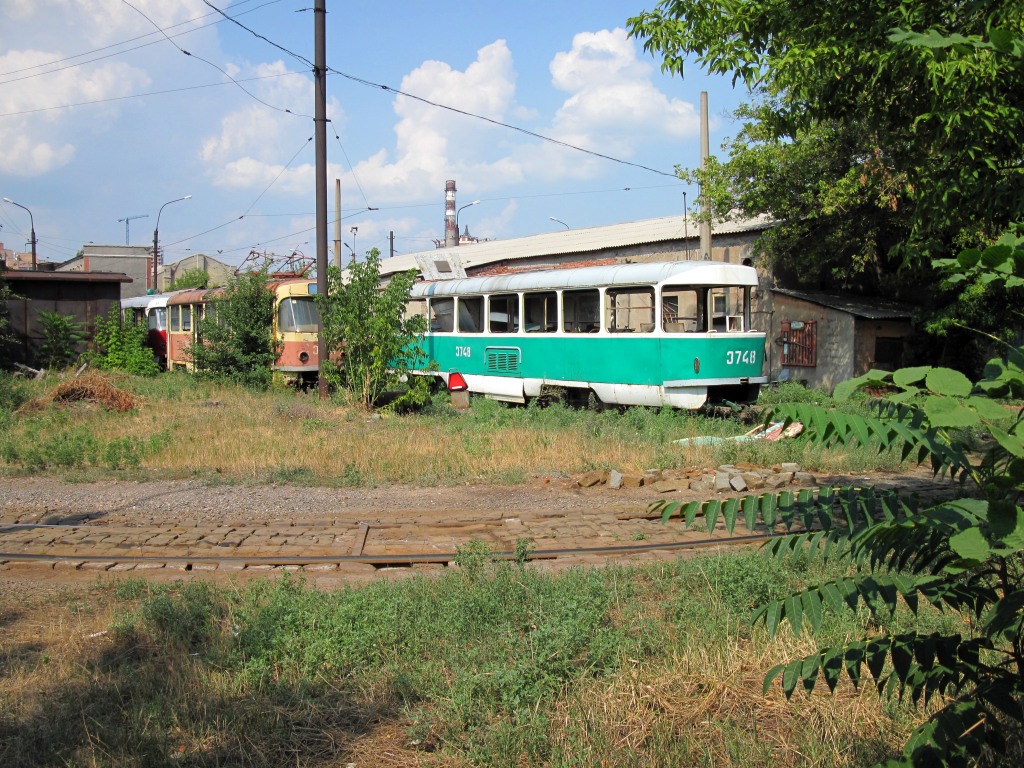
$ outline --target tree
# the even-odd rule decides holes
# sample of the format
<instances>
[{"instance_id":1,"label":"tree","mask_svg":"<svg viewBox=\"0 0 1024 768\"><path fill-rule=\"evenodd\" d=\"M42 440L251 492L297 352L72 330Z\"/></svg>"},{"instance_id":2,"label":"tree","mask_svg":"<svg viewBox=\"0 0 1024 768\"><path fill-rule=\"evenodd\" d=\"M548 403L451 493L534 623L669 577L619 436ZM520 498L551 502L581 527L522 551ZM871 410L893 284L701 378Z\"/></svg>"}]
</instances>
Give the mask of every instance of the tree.
<instances>
[{"instance_id":1,"label":"tree","mask_svg":"<svg viewBox=\"0 0 1024 768\"><path fill-rule=\"evenodd\" d=\"M142 376L155 376L161 371L152 350L146 344L149 331L147 325L122 321L118 305L113 304L105 317L98 318L94 342L97 349L93 359L96 366L104 370L116 370Z\"/></svg>"},{"instance_id":2,"label":"tree","mask_svg":"<svg viewBox=\"0 0 1024 768\"><path fill-rule=\"evenodd\" d=\"M44 340L40 347L39 356L42 364L50 368L66 368L75 362L79 355L79 348L87 338L83 324L70 315L64 315L57 312L44 311L37 313L43 330Z\"/></svg>"},{"instance_id":3,"label":"tree","mask_svg":"<svg viewBox=\"0 0 1024 768\"><path fill-rule=\"evenodd\" d=\"M631 34L644 41L644 49L664 57L663 69L682 75L687 56L712 73L729 75L749 88L754 101L737 112L744 126L728 147L728 160L683 176L700 180L709 194L702 215L710 217L769 215L778 223L759 243L770 263L809 286L855 288L921 297L923 279L929 289L938 283L929 261L993 238L1024 215L1024 114L1019 108L1024 72L1014 41L1024 28L1024 4L999 1L921 0L812 0L800 4L774 0L664 0L653 10L629 20Z\"/></svg>"},{"instance_id":4,"label":"tree","mask_svg":"<svg viewBox=\"0 0 1024 768\"><path fill-rule=\"evenodd\" d=\"M272 378L272 366L277 356L276 344L273 334L274 294L269 288L265 271L243 273L232 278L222 294L215 295L208 303L206 313L199 325L199 337L189 350L198 375L233 381L249 387L264 389L270 385Z\"/></svg>"},{"instance_id":5,"label":"tree","mask_svg":"<svg viewBox=\"0 0 1024 768\"><path fill-rule=\"evenodd\" d=\"M192 288L200 288L204 289L209 287L210 277L207 271L200 267L193 267L186 270L174 280L169 290L174 291Z\"/></svg>"},{"instance_id":6,"label":"tree","mask_svg":"<svg viewBox=\"0 0 1024 768\"><path fill-rule=\"evenodd\" d=\"M404 380L412 390L411 399L417 399L425 390L427 383L424 378L409 375L410 364L424 354L419 342L426 329L425 317L406 315L406 306L416 275L415 270L392 276L384 289L380 287L378 249L371 249L365 261L352 264L345 281L337 268L330 268L328 275L329 292L327 296L316 296L316 302L321 315L329 359L322 362L322 371L331 385L346 392L353 401L369 409L384 393L398 389Z\"/></svg>"},{"instance_id":7,"label":"tree","mask_svg":"<svg viewBox=\"0 0 1024 768\"><path fill-rule=\"evenodd\" d=\"M12 358L8 353L15 341L13 331L10 324L8 301L14 297L3 275L4 269L0 267L0 359L7 361Z\"/></svg>"}]
</instances>

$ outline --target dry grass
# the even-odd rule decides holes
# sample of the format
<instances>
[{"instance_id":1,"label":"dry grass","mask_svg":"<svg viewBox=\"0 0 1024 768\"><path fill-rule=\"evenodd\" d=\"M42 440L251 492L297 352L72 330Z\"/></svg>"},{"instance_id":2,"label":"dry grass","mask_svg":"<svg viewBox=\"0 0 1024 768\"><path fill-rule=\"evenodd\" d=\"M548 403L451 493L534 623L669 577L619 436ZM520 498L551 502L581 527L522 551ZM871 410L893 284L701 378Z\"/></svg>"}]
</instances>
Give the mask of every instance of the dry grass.
<instances>
[{"instance_id":1,"label":"dry grass","mask_svg":"<svg viewBox=\"0 0 1024 768\"><path fill-rule=\"evenodd\" d=\"M898 751L907 734L885 713L882 702L870 686L856 690L845 680L832 696L823 685L812 696L798 694L788 703L777 684L764 696L761 692L765 673L781 659L814 653L818 647L788 638L766 643L763 636L759 642L738 642L730 654L694 648L656 664L637 663L610 681L595 682L563 700L555 717L554 740L581 759L580 764L614 766L626 759L633 765L769 766L776 768L816 765L866 764ZM858 744L871 754L852 755L849 745ZM584 744L591 754L578 754Z\"/></svg>"}]
</instances>

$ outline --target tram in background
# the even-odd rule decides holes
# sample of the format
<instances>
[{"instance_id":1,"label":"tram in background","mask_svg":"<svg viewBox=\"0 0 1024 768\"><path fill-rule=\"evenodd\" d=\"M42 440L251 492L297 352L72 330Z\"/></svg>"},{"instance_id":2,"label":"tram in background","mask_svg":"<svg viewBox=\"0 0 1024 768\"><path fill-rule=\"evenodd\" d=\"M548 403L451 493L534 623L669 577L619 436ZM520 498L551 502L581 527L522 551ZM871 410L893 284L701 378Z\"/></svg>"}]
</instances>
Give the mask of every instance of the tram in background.
<instances>
[{"instance_id":1,"label":"tram in background","mask_svg":"<svg viewBox=\"0 0 1024 768\"><path fill-rule=\"evenodd\" d=\"M278 356L273 366L275 370L305 387L315 381L318 373L317 331L319 316L315 303L316 281L304 278L274 278L267 284L274 294L273 332L278 346ZM167 303L167 357L169 370L179 369L192 370L194 365L188 349L199 339L202 320L207 314L212 301L223 292L223 288L186 290L171 295Z\"/></svg>"},{"instance_id":2,"label":"tram in background","mask_svg":"<svg viewBox=\"0 0 1024 768\"><path fill-rule=\"evenodd\" d=\"M709 261L677 261L545 270L504 275L418 283L413 287L408 310L428 317L428 330L423 341L425 357L416 363L416 374L439 377L450 390L464 389L500 400L522 403L550 392L562 393L569 402L614 405L669 406L692 409L710 402L752 402L767 379L763 374L766 334L751 327L750 290L758 285L756 271L752 267Z\"/></svg>"},{"instance_id":3,"label":"tram in background","mask_svg":"<svg viewBox=\"0 0 1024 768\"><path fill-rule=\"evenodd\" d=\"M163 370L167 368L167 303L174 293L152 294L121 300L122 321L138 324L145 324L148 329L146 345L152 350L157 362Z\"/></svg>"}]
</instances>

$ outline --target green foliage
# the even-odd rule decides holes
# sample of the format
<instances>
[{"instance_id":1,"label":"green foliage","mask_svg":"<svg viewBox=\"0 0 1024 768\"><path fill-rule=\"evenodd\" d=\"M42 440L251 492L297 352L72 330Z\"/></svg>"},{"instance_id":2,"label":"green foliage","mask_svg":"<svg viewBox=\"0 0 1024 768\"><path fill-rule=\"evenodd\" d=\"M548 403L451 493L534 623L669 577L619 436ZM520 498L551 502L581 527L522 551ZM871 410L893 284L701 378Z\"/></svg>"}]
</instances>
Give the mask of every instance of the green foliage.
<instances>
[{"instance_id":1,"label":"green foliage","mask_svg":"<svg viewBox=\"0 0 1024 768\"><path fill-rule=\"evenodd\" d=\"M42 365L56 369L66 368L76 362L80 354L79 349L87 337L82 323L75 320L73 316L47 311L38 312L38 317L43 330L44 340L40 347L39 356Z\"/></svg>"},{"instance_id":2,"label":"green foliage","mask_svg":"<svg viewBox=\"0 0 1024 768\"><path fill-rule=\"evenodd\" d=\"M147 325L123 322L117 305L112 305L106 316L98 319L94 340L96 351L93 357L94 364L101 369L121 371L140 376L154 376L160 372L160 368L151 349L146 346L148 331Z\"/></svg>"},{"instance_id":3,"label":"green foliage","mask_svg":"<svg viewBox=\"0 0 1024 768\"><path fill-rule=\"evenodd\" d=\"M10 313L8 303L14 296L3 276L5 270L0 267L0 362L0 369L8 367L11 357L9 352L15 341L14 335L10 323Z\"/></svg>"},{"instance_id":4,"label":"green foliage","mask_svg":"<svg viewBox=\"0 0 1024 768\"><path fill-rule=\"evenodd\" d=\"M850 289L914 302L922 307L920 319L951 364L969 370L991 352L969 350L978 340L958 329L963 323L1008 340L1021 325L1015 310L1021 298L976 288L966 291L945 291L930 262L976 242L988 242L1024 215L1024 114L1018 97L1024 86L1024 5L993 0L965 3L954 0L837 3L825 0L783 5L773 0L664 0L628 22L632 34L643 41L646 50L662 57L664 70L682 75L685 61L714 73L729 74L749 88L754 99L736 112L742 127L726 147L728 158L679 175L702 184L701 218L714 219L768 215L775 223L758 240L757 250L781 280L814 288Z\"/></svg>"},{"instance_id":5,"label":"green foliage","mask_svg":"<svg viewBox=\"0 0 1024 768\"><path fill-rule=\"evenodd\" d=\"M88 426L66 424L59 418L35 417L20 434L0 437L0 457L8 464L32 472L59 469L79 469L89 467L100 467L114 470L137 469L145 458L163 449L169 441L169 435L166 431L154 434L145 439L129 436L117 437L106 440L98 437Z\"/></svg>"},{"instance_id":6,"label":"green foliage","mask_svg":"<svg viewBox=\"0 0 1024 768\"><path fill-rule=\"evenodd\" d=\"M199 339L189 349L199 377L232 381L256 389L266 389L272 381L272 366L278 354L272 330L275 297L268 286L266 272L244 272L232 278L223 293L212 297L199 327Z\"/></svg>"},{"instance_id":7,"label":"green foliage","mask_svg":"<svg viewBox=\"0 0 1024 768\"><path fill-rule=\"evenodd\" d=\"M870 681L881 695L931 707L929 718L908 739L901 759L887 765L964 765L1007 748L1004 723L1024 726L1024 413L1024 409L1006 406L994 398L1024 395L1024 349L1008 348L1006 356L989 361L984 378L976 383L956 370L931 366L869 372L836 388L835 397L840 403L862 388L883 393L869 416L803 403L775 405L765 420L803 421L807 438L821 446L873 444L931 464L935 472L967 480L974 496L925 504L871 488L826 488L703 502L659 502L653 506L666 519L677 514L691 526L701 514L711 529L721 517L731 532L741 516L749 529L801 526L803 531L773 540L765 549L769 557L816 557L856 566L855 571L766 602L754 617L774 636L785 621L795 633L820 633L827 615L866 611L883 632L821 648L816 654L777 665L765 679L766 690L778 677L788 698L800 687L810 693L821 679L832 692L845 675L856 685ZM1019 241L1009 237L1002 244L940 264L955 284L970 280L1014 284L1024 265ZM962 616L961 631L900 631L887 623L901 606L916 614L926 605ZM989 446L979 451L969 438L973 430L992 436Z\"/></svg>"},{"instance_id":8,"label":"green foliage","mask_svg":"<svg viewBox=\"0 0 1024 768\"><path fill-rule=\"evenodd\" d=\"M345 392L351 401L368 408L387 392L398 389L401 382L405 381L411 364L423 355L420 341L426 328L425 319L418 316L406 317L405 310L416 271L392 276L383 290L379 284L379 251L372 249L365 260L352 265L344 281L338 269L330 268L328 275L328 295L315 297L322 320L329 360L323 364L323 372L332 386ZM410 394L400 405L426 401L425 384L409 376Z\"/></svg>"},{"instance_id":9,"label":"green foliage","mask_svg":"<svg viewBox=\"0 0 1024 768\"><path fill-rule=\"evenodd\" d=\"M198 288L205 289L209 287L210 277L207 271L200 267L193 267L186 270L179 276L174 281L168 290L173 291L194 288Z\"/></svg>"}]
</instances>

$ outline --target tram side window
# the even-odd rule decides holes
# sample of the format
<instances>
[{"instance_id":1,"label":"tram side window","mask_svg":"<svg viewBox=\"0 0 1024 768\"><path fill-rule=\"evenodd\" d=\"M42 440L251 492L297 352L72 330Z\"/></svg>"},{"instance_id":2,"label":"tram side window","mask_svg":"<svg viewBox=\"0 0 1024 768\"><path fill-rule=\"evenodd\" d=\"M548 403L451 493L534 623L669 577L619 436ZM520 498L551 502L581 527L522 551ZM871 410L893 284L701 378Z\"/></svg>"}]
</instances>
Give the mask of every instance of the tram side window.
<instances>
[{"instance_id":1,"label":"tram side window","mask_svg":"<svg viewBox=\"0 0 1024 768\"><path fill-rule=\"evenodd\" d=\"M666 333L702 332L706 329L705 312L705 291L677 286L666 286L662 293L662 318L663 328Z\"/></svg>"},{"instance_id":2,"label":"tram side window","mask_svg":"<svg viewBox=\"0 0 1024 768\"><path fill-rule=\"evenodd\" d=\"M564 291L562 295L563 311L563 328L566 333L580 333L595 332L600 329L600 295L598 290L593 289L586 290Z\"/></svg>"},{"instance_id":3,"label":"tram side window","mask_svg":"<svg viewBox=\"0 0 1024 768\"><path fill-rule=\"evenodd\" d=\"M654 291L651 287L607 290L605 303L607 328L611 332L631 332L648 333L653 332L655 325Z\"/></svg>"},{"instance_id":4,"label":"tram side window","mask_svg":"<svg viewBox=\"0 0 1024 768\"><path fill-rule=\"evenodd\" d=\"M191 331L192 327L192 307L189 305L183 305L181 308L181 331Z\"/></svg>"},{"instance_id":5,"label":"tram side window","mask_svg":"<svg viewBox=\"0 0 1024 768\"><path fill-rule=\"evenodd\" d=\"M516 333L519 329L519 294L502 294L489 297L489 332L494 333Z\"/></svg>"},{"instance_id":6,"label":"tram side window","mask_svg":"<svg viewBox=\"0 0 1024 768\"><path fill-rule=\"evenodd\" d=\"M181 329L181 307L178 305L174 305L170 307L170 332L179 332Z\"/></svg>"},{"instance_id":7,"label":"tram side window","mask_svg":"<svg viewBox=\"0 0 1024 768\"><path fill-rule=\"evenodd\" d=\"M278 310L278 330L282 333L315 333L318 329L319 316L313 298L286 298L281 301Z\"/></svg>"},{"instance_id":8,"label":"tram side window","mask_svg":"<svg viewBox=\"0 0 1024 768\"><path fill-rule=\"evenodd\" d=\"M557 294L553 291L524 294L524 328L527 333L554 333L557 329Z\"/></svg>"},{"instance_id":9,"label":"tram side window","mask_svg":"<svg viewBox=\"0 0 1024 768\"><path fill-rule=\"evenodd\" d=\"M483 306L484 300L482 296L473 297L458 297L458 330L462 333L479 333L483 331Z\"/></svg>"},{"instance_id":10,"label":"tram side window","mask_svg":"<svg viewBox=\"0 0 1024 768\"><path fill-rule=\"evenodd\" d=\"M450 332L454 331L454 299L449 297L435 298L430 300L430 330L434 332Z\"/></svg>"}]
</instances>

